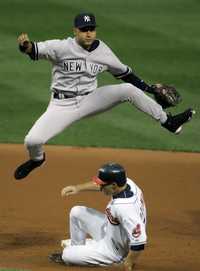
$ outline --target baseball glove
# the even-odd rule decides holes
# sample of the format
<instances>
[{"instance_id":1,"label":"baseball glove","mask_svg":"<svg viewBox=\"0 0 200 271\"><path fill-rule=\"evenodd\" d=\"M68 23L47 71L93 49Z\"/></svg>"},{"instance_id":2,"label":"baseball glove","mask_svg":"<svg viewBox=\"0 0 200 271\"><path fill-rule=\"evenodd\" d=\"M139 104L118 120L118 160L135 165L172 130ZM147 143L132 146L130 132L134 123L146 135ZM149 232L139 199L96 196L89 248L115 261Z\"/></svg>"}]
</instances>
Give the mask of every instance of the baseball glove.
<instances>
[{"instance_id":1,"label":"baseball glove","mask_svg":"<svg viewBox=\"0 0 200 271\"><path fill-rule=\"evenodd\" d=\"M175 88L175 87L162 84L151 85L153 91L152 91L154 95L155 100L161 105L164 109L170 107L175 106L179 103L180 103L182 99L180 95L176 89Z\"/></svg>"}]
</instances>

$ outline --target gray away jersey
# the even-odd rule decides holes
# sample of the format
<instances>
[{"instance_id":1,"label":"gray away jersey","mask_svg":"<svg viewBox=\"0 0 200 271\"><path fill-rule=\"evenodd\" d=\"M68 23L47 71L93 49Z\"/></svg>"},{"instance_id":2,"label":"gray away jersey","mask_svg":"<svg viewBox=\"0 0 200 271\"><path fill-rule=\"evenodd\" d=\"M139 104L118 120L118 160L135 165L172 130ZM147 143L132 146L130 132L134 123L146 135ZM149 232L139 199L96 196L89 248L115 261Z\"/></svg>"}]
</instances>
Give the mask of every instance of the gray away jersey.
<instances>
[{"instance_id":1,"label":"gray away jersey","mask_svg":"<svg viewBox=\"0 0 200 271\"><path fill-rule=\"evenodd\" d=\"M62 40L50 40L42 42L34 42L35 56L35 60L40 59L45 59L50 60L53 66L52 69L52 76L51 89L53 90L68 91L82 94L86 92L91 92L97 88L97 75L105 71L108 71L117 78L119 78L131 72L131 70L128 66L124 65L112 51L104 42L100 41L97 48L90 52L84 49L77 43L75 38L69 38Z\"/></svg>"}]
</instances>

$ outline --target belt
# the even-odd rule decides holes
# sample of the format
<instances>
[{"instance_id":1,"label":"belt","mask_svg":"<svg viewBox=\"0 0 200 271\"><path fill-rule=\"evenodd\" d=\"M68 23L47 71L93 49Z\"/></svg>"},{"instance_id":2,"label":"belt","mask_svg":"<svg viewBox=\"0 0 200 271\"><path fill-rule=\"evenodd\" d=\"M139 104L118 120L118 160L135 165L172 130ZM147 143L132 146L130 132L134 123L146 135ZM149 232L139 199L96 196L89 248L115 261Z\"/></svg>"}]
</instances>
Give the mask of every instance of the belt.
<instances>
[{"instance_id":1,"label":"belt","mask_svg":"<svg viewBox=\"0 0 200 271\"><path fill-rule=\"evenodd\" d=\"M53 94L53 98L56 99L66 99L73 98L79 96L84 96L89 94L91 92L80 93L68 92L64 93L66 92L60 92L54 91Z\"/></svg>"}]
</instances>

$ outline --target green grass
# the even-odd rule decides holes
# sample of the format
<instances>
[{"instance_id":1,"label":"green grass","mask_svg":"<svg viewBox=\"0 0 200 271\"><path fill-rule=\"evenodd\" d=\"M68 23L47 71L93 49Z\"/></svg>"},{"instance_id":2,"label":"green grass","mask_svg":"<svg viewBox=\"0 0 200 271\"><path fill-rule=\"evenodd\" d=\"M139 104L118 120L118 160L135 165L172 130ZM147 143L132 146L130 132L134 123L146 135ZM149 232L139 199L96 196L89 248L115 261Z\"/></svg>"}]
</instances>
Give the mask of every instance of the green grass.
<instances>
[{"instance_id":1,"label":"green grass","mask_svg":"<svg viewBox=\"0 0 200 271\"><path fill-rule=\"evenodd\" d=\"M199 111L200 107L200 96L199 92L200 78L199 74L200 68L200 38L199 34L200 22L199 18L200 10L200 2L195 0L131 0L123 1L87 0L83 1L49 0L43 1L7 0L0 3L1 30L0 59L1 63L0 70L1 77L0 84L1 91L0 108L0 142L22 143L25 135L35 121L42 113L48 104L51 67L46 61L32 62L18 52L16 42L17 35L22 31L28 32L32 40L42 40L65 37L71 35L72 21L75 14L87 9L95 13L99 27L98 32L99 37L109 44L123 62L131 66L138 75L150 83L161 82L175 85L180 91L183 97L183 102L171 112L178 112L190 106L194 107L197 113L193 121L188 124L182 135L174 136L162 129L160 125L128 104L121 105L108 112L86 120L82 120L72 126L49 142L51 144L77 145L84 146L101 146L148 149L178 150L187 151L200 151L199 139L200 123ZM108 74L104 74L99 79L99 85L119 83Z\"/></svg>"}]
</instances>

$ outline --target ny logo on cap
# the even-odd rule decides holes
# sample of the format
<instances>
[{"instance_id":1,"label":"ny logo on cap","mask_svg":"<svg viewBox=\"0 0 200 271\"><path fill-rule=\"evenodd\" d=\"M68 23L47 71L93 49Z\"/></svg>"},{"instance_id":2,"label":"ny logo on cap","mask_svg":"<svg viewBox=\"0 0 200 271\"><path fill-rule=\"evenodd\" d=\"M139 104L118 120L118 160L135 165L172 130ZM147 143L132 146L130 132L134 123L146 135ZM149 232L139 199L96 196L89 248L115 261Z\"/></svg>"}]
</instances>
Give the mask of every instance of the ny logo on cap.
<instances>
[{"instance_id":1,"label":"ny logo on cap","mask_svg":"<svg viewBox=\"0 0 200 271\"><path fill-rule=\"evenodd\" d=\"M90 22L91 20L89 16L84 16L84 21L86 22Z\"/></svg>"}]
</instances>

